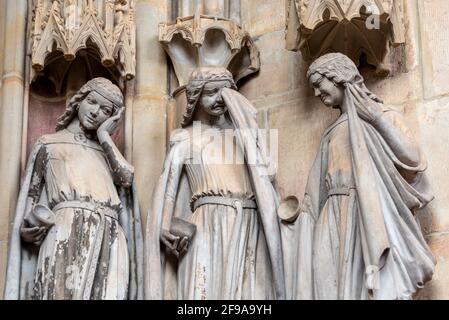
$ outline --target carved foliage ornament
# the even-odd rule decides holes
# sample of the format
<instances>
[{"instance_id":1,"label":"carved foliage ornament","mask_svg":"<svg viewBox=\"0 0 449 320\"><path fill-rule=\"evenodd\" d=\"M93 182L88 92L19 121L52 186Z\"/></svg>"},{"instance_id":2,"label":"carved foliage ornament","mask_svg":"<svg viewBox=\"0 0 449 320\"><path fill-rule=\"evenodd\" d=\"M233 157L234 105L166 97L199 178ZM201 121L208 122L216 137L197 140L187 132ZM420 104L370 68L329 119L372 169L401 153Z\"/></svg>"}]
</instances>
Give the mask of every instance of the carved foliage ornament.
<instances>
[{"instance_id":1,"label":"carved foliage ornament","mask_svg":"<svg viewBox=\"0 0 449 320\"><path fill-rule=\"evenodd\" d=\"M287 49L295 51L300 50L306 60L313 60L329 52L341 52L350 57L353 61L358 62L361 54L366 54L369 63L381 68L388 53L390 45L396 46L405 42L403 9L404 5L403 0L288 0L287 9Z\"/></svg>"},{"instance_id":2,"label":"carved foliage ornament","mask_svg":"<svg viewBox=\"0 0 449 320\"><path fill-rule=\"evenodd\" d=\"M194 16L179 18L173 23L159 23L159 40L170 57L173 64L178 79L181 86L186 84L191 71L200 67L224 67L229 69L233 75L236 82L237 81L250 74L258 71L260 67L259 52L248 33L232 21L228 19L197 14Z\"/></svg>"},{"instance_id":3,"label":"carved foliage ornament","mask_svg":"<svg viewBox=\"0 0 449 320\"><path fill-rule=\"evenodd\" d=\"M90 43L94 44L97 48L102 64L106 67L116 66L120 73L122 78L128 80L135 76L135 59L136 47L134 15L134 0L34 0L33 6L32 47L32 67L35 72L41 72L45 66L46 60L55 50L62 52L66 60L72 61L80 50L87 49Z\"/></svg>"}]
</instances>

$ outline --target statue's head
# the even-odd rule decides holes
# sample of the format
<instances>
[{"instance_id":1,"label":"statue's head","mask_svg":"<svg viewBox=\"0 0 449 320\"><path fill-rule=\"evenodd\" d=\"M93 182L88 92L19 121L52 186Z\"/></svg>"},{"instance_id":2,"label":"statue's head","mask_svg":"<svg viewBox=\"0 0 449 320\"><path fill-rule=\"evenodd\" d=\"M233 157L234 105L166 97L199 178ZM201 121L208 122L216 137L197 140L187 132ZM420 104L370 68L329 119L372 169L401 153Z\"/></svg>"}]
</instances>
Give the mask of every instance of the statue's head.
<instances>
[{"instance_id":1,"label":"statue's head","mask_svg":"<svg viewBox=\"0 0 449 320\"><path fill-rule=\"evenodd\" d=\"M319 97L325 105L333 107L338 106L342 103L344 95L344 89L348 83L356 84L364 88L363 79L354 62L346 56L340 53L330 53L322 56L315 60L310 66L307 73L307 77L311 86L314 90L315 96Z\"/></svg>"},{"instance_id":2,"label":"statue's head","mask_svg":"<svg viewBox=\"0 0 449 320\"><path fill-rule=\"evenodd\" d=\"M118 113L124 106L123 99L123 95L119 88L108 79L99 77L91 80L84 84L81 88L70 100L63 115L58 120L56 130L58 131L67 127L73 120L77 116L82 127L87 130L96 130L105 120Z\"/></svg>"},{"instance_id":3,"label":"statue's head","mask_svg":"<svg viewBox=\"0 0 449 320\"><path fill-rule=\"evenodd\" d=\"M227 110L221 95L221 90L224 88L231 88L235 90L237 89L231 73L227 69L220 67L203 67L193 71L186 86L187 106L183 121L181 126L187 126L192 122L196 108L203 108L204 112L212 116L219 116L224 114Z\"/></svg>"}]
</instances>

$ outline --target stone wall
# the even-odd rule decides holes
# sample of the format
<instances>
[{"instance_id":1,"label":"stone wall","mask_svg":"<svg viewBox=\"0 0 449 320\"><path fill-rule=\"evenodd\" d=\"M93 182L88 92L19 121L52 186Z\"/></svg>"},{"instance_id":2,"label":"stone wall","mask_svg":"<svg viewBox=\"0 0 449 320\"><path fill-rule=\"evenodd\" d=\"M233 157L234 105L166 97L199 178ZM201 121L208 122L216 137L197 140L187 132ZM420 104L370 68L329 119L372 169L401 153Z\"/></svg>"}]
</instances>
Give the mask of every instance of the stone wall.
<instances>
[{"instance_id":1,"label":"stone wall","mask_svg":"<svg viewBox=\"0 0 449 320\"><path fill-rule=\"evenodd\" d=\"M24 91L25 32L26 24L27 1L23 0L13 1L1 1L0 25L3 32L0 37L3 49L0 57L2 57L1 78L0 123L0 174L3 186L0 195L0 271L2 275L0 279L0 297L3 296L3 290L7 251L7 244L9 237L9 222L13 215L19 186L22 142L22 126Z\"/></svg>"},{"instance_id":2,"label":"stone wall","mask_svg":"<svg viewBox=\"0 0 449 320\"><path fill-rule=\"evenodd\" d=\"M158 41L158 26L159 22L171 20L169 18L170 1L150 0L138 0L136 4L137 52L137 65L133 106L131 117L132 126L131 139L128 144L133 148L126 153L129 159L135 167L135 173L144 223L146 219L146 213L148 209L153 187L161 172L165 155L166 136L165 136L167 92L168 80L167 59L163 50Z\"/></svg>"},{"instance_id":3,"label":"stone wall","mask_svg":"<svg viewBox=\"0 0 449 320\"><path fill-rule=\"evenodd\" d=\"M136 4L137 48L137 72L135 80L131 83L131 96L126 103L133 102L133 107L126 111L125 138L126 142L125 149L126 156L134 164L137 180L137 186L141 199L142 216L145 220L153 186L161 171L165 152L165 115L167 88L167 61L163 50L158 41L158 22L169 20L170 1L150 0L138 0ZM0 300L3 296L3 292L10 224L13 218L20 181L21 150L27 139L22 140L22 124L27 125L23 119L24 88L25 50L25 27L27 7L25 0L0 1L0 74L3 78L0 82L0 155L0 172L4 186L0 195ZM2 95L7 90L8 95Z\"/></svg>"}]
</instances>

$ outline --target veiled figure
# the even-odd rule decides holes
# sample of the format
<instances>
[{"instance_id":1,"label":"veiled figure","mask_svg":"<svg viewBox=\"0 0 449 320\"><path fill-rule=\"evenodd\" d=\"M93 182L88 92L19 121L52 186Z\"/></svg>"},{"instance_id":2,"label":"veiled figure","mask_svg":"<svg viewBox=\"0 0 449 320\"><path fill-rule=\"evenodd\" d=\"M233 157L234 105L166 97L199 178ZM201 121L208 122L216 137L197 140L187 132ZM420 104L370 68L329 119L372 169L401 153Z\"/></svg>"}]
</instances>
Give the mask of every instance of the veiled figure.
<instances>
[{"instance_id":1,"label":"veiled figure","mask_svg":"<svg viewBox=\"0 0 449 320\"><path fill-rule=\"evenodd\" d=\"M279 226L276 214L277 197L268 175L263 175L264 169L247 163L248 153L258 154L263 152L256 143L257 135L257 127L254 109L244 97L237 92L231 73L223 68L202 68L193 72L186 89L188 104L183 123L184 129L172 135L170 149L167 155L163 172L154 192L152 205L148 215L146 247L146 299L266 299L283 298L285 294ZM174 218L179 218L196 228L196 233L189 237L173 233ZM243 141L250 147L244 151L239 141Z\"/></svg>"},{"instance_id":2,"label":"veiled figure","mask_svg":"<svg viewBox=\"0 0 449 320\"><path fill-rule=\"evenodd\" d=\"M427 164L400 113L386 106L365 87L362 77L351 60L340 53L331 53L318 58L310 67L307 75L315 93L326 106L341 109L341 117L326 130L322 138L319 150L309 176L301 212L295 222L282 228L285 260L292 262L286 266L287 282L293 284L289 293L290 298L323 299L411 299L416 291L432 278L435 260L423 236L415 216L417 210L427 205L434 198L429 194L424 174Z\"/></svg>"},{"instance_id":3,"label":"veiled figure","mask_svg":"<svg viewBox=\"0 0 449 320\"><path fill-rule=\"evenodd\" d=\"M124 108L122 92L106 78L96 78L86 83L71 99L64 114L58 119L57 132L43 136L37 141L31 154L24 181L20 192L15 219L8 264L5 297L9 299L135 299L142 296L142 265L143 245L138 205L133 186L134 169L121 155L110 136L116 128ZM42 209L47 213L42 215Z\"/></svg>"}]
</instances>

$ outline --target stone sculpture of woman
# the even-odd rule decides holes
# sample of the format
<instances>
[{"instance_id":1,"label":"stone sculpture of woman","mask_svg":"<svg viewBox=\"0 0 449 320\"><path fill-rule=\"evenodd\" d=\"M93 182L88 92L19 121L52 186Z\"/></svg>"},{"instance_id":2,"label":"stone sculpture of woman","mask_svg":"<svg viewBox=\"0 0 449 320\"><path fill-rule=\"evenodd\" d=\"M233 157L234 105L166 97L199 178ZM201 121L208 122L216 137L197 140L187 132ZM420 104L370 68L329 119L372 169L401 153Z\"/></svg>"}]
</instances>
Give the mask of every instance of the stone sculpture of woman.
<instances>
[{"instance_id":1,"label":"stone sculpture of woman","mask_svg":"<svg viewBox=\"0 0 449 320\"><path fill-rule=\"evenodd\" d=\"M301 212L293 227L283 228L284 247L293 242L297 250L286 249L288 261L293 261L297 268L289 268L287 282L295 283L292 298L327 299L408 299L433 276L435 261L415 218L416 211L427 205L434 198L428 194L423 173L426 168L426 162L410 131L405 124L400 113L386 106L371 92L365 87L363 79L353 62L347 57L338 53L331 53L318 58L310 67L307 75L315 93L326 106L341 109L341 117L324 132L319 150L309 176Z\"/></svg>"},{"instance_id":2,"label":"stone sculpture of woman","mask_svg":"<svg viewBox=\"0 0 449 320\"><path fill-rule=\"evenodd\" d=\"M139 209L134 190L133 168L123 157L109 136L116 128L124 109L123 96L119 88L104 78L96 78L89 81L71 98L63 115L58 119L57 132L42 136L32 150L19 196L10 246L5 294L5 299L133 299L142 298L142 265L143 245Z\"/></svg>"},{"instance_id":3,"label":"stone sculpture of woman","mask_svg":"<svg viewBox=\"0 0 449 320\"><path fill-rule=\"evenodd\" d=\"M281 299L285 297L280 231L276 213L277 199L269 177L264 170L264 166L250 165L247 160L264 154L257 141L257 129L254 109L244 97L237 92L231 73L223 68L210 67L197 69L192 74L186 88L188 104L183 123L184 129L173 135L162 174L153 194L152 205L148 215L146 246L145 288L147 299ZM227 141L231 145L228 151L237 149L237 155L231 157L231 161L219 161L227 156L222 150ZM229 131L238 138L234 139L225 136ZM196 233L188 231L189 227L196 229ZM246 160L240 162L236 158Z\"/></svg>"}]
</instances>

